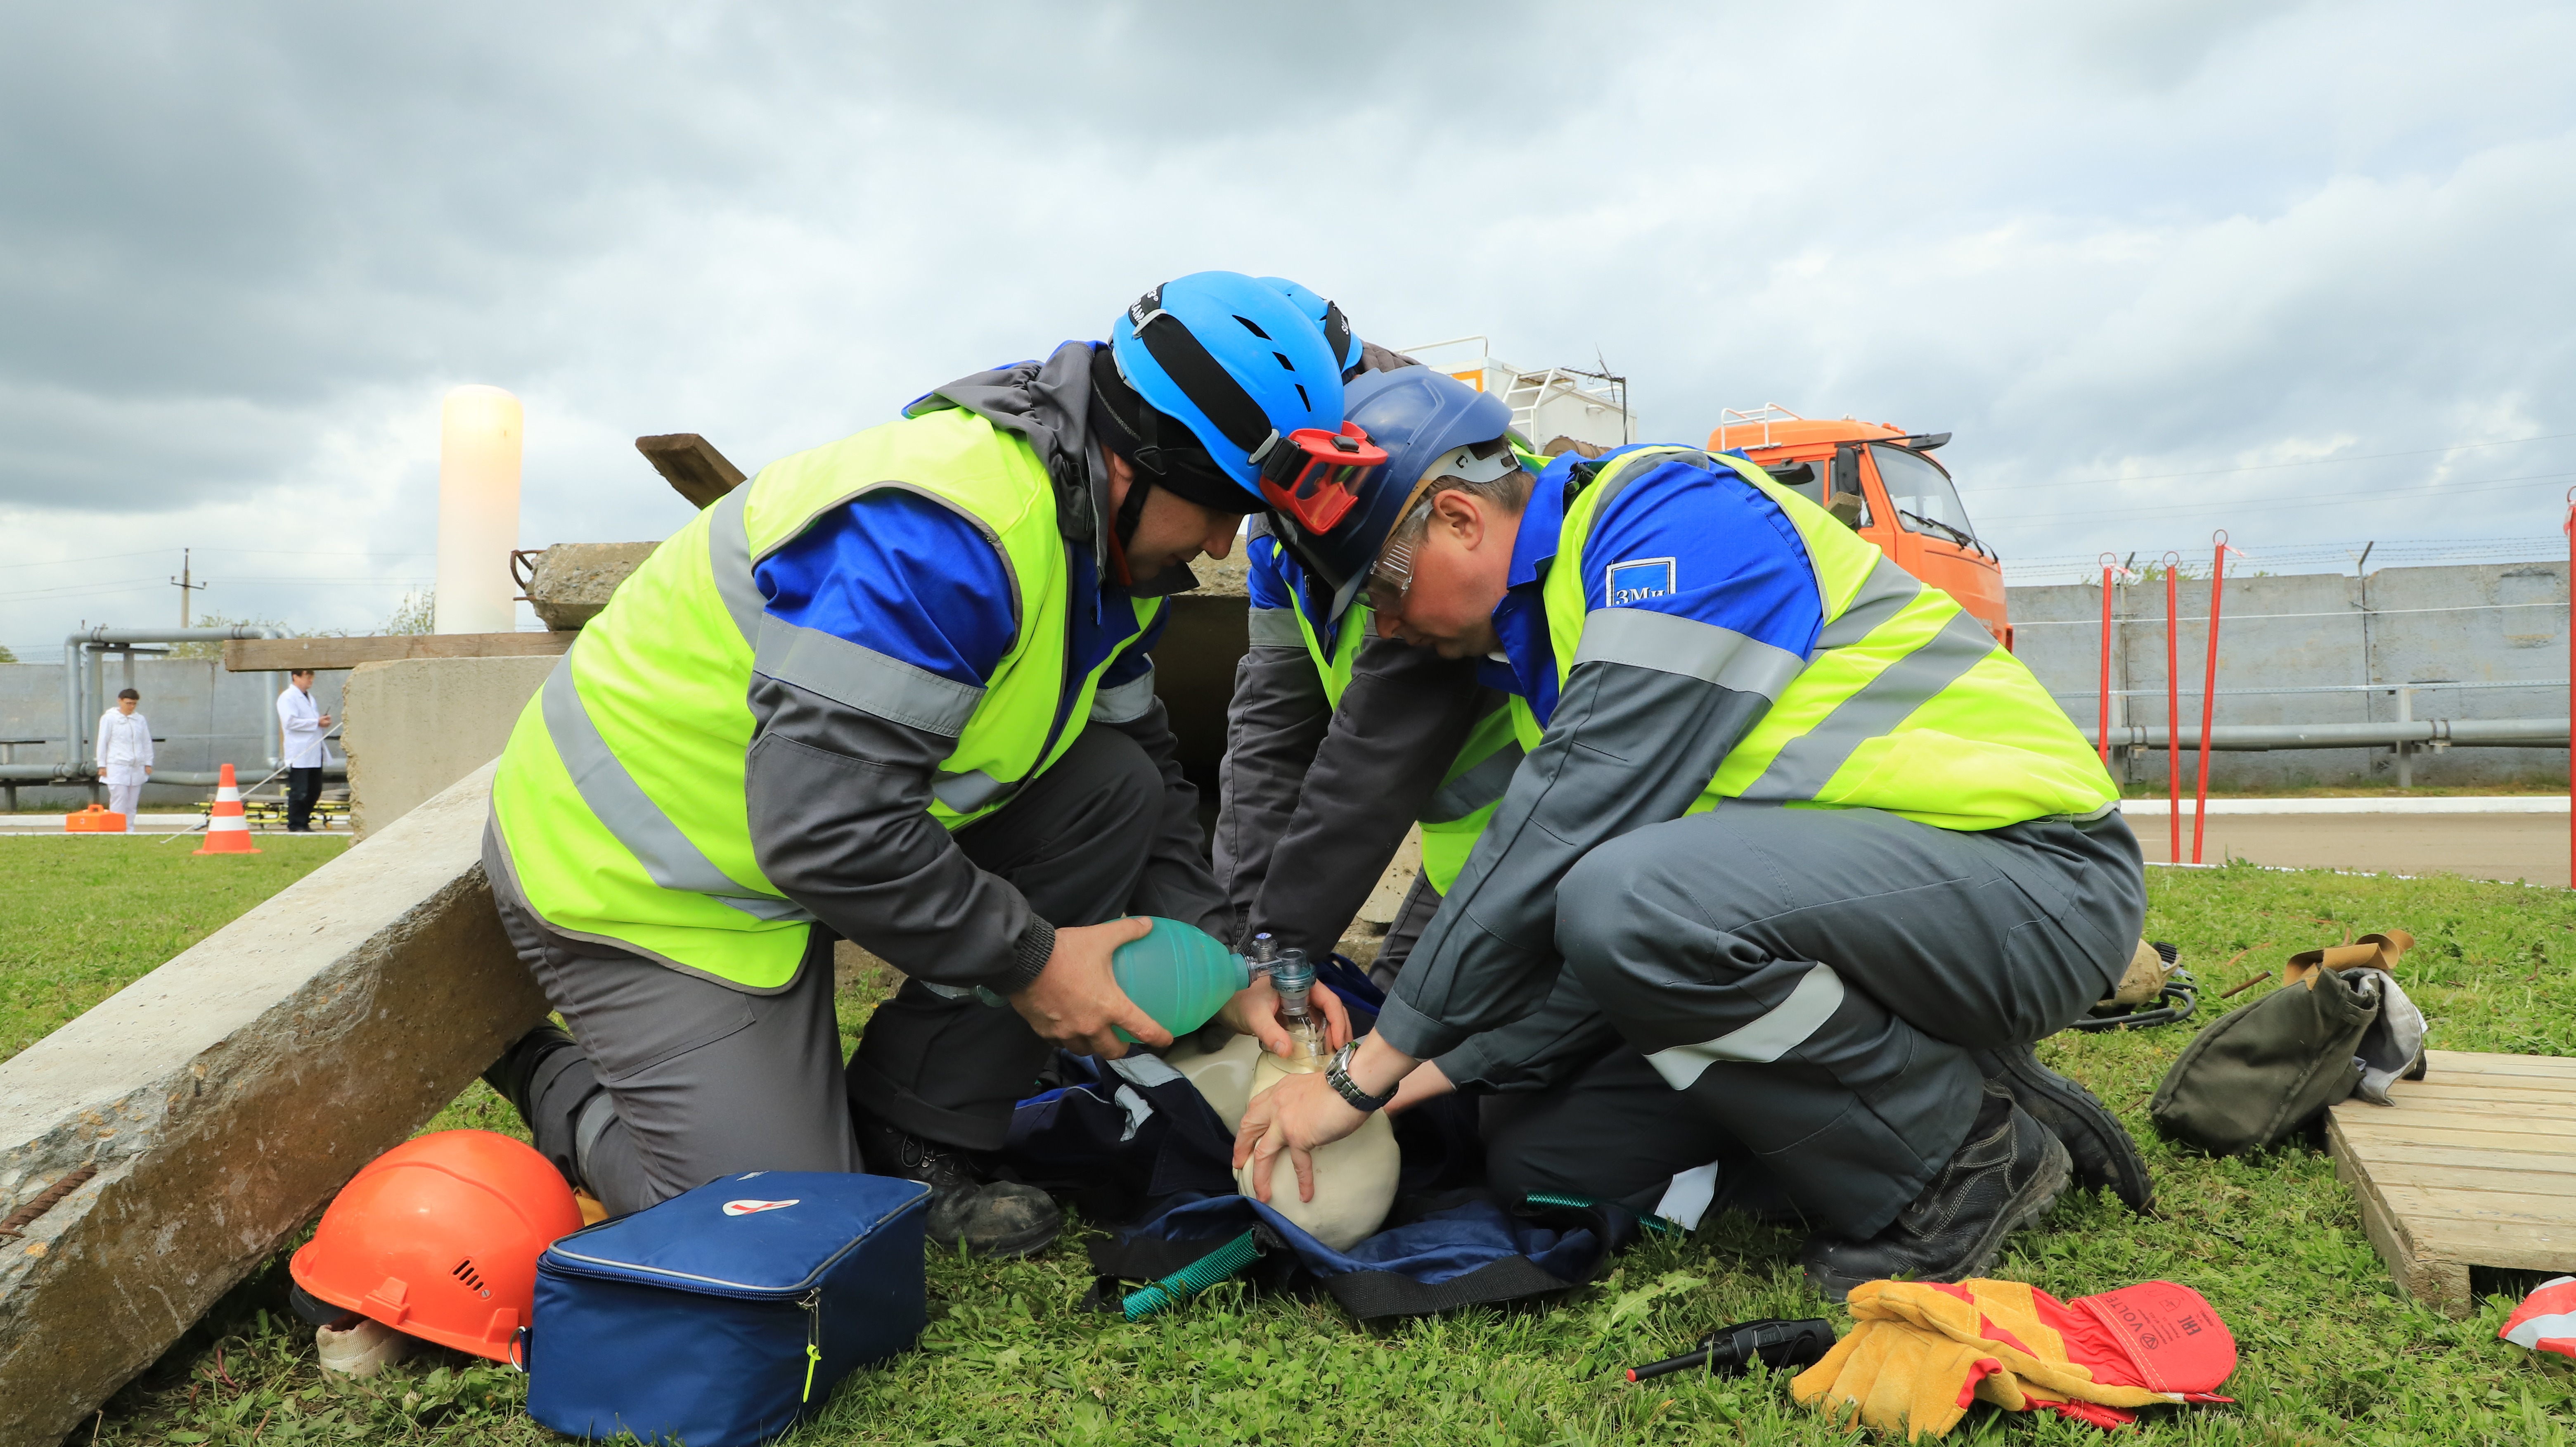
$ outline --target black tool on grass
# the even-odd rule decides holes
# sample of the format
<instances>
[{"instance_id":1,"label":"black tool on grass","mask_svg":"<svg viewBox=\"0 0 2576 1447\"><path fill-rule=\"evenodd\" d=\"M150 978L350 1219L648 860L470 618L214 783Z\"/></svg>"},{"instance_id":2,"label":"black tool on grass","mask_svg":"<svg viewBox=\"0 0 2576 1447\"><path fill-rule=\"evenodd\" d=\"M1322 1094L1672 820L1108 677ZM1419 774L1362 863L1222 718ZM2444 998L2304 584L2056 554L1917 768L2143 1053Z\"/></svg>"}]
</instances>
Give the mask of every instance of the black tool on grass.
<instances>
[{"instance_id":1,"label":"black tool on grass","mask_svg":"<svg viewBox=\"0 0 2576 1447\"><path fill-rule=\"evenodd\" d=\"M1742 1373L1758 1361L1765 1370L1808 1367L1823 1359L1837 1340L1831 1323L1824 1319L1768 1319L1725 1326L1704 1336L1694 1351L1628 1370L1627 1377L1631 1382L1705 1366L1714 1374L1731 1375Z\"/></svg>"}]
</instances>

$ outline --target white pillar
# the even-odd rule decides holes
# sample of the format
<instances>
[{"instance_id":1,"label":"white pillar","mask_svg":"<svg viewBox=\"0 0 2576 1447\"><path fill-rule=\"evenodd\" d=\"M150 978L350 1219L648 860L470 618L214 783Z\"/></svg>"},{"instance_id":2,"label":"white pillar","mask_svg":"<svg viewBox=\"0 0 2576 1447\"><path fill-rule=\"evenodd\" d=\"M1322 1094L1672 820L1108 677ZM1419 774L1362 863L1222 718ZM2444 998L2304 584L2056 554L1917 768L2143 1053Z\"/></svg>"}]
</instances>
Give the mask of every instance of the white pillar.
<instances>
[{"instance_id":1,"label":"white pillar","mask_svg":"<svg viewBox=\"0 0 2576 1447\"><path fill-rule=\"evenodd\" d=\"M437 560L434 631L441 634L507 632L515 628L515 588L508 555L518 544L523 418L521 403L505 389L484 385L465 385L448 392L442 408Z\"/></svg>"}]
</instances>

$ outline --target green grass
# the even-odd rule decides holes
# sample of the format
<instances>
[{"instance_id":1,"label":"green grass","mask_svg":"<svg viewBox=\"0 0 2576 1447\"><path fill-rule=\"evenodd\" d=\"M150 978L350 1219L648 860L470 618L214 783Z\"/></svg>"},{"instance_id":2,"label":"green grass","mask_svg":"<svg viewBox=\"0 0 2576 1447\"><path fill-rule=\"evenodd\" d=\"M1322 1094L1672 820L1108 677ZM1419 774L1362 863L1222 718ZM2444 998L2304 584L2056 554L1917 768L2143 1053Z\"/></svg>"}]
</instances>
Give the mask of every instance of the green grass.
<instances>
[{"instance_id":1,"label":"green grass","mask_svg":"<svg viewBox=\"0 0 2576 1447\"><path fill-rule=\"evenodd\" d=\"M1676 1377L1630 1386L1615 1369L1677 1351L1708 1327L1753 1316L1819 1314L1794 1271L1795 1234L1723 1217L1685 1241L1651 1241L1626 1257L1613 1277L1543 1310L1484 1311L1363 1330L1324 1302L1249 1296L1233 1285L1141 1326L1076 1312L1088 1271L1071 1242L1034 1261L996 1264L936 1256L928 1267L934 1319L916 1352L852 1378L796 1443L1243 1442L1595 1443L1600 1442L1834 1443L1860 1441L1789 1403L1782 1381ZM2290 1148L2252 1159L2212 1160L2175 1151L2148 1131L2144 1105L2190 1027L2121 1035L2056 1037L2042 1051L2124 1112L2156 1168L2162 1212L2142 1221L2102 1197L2072 1198L2046 1227L2017 1237L1996 1272L2071 1297L2160 1276L2200 1288L2234 1330L2243 1356L2225 1409L2155 1412L2134 1440L2151 1443L2341 1444L2487 1443L2563 1447L2576 1427L2576 1364L2495 1341L2506 1303L2492 1298L2476 1318L2456 1322L2405 1303L2363 1236L2354 1200L2321 1154ZM2394 925L2418 936L2404 973L2442 1048L2576 1055L2576 895L2504 884L2235 869L2154 872L2150 935L2178 942L2214 995L2299 949ZM283 1268L274 1266L229 1296L200 1328L71 1438L72 1444L424 1442L527 1445L556 1440L516 1413L522 1383L506 1370L441 1353L361 1384L323 1379L311 1362L310 1334L283 1314ZM1975 1410L1953 1441L2104 1443L2094 1428ZM516 1126L478 1085L439 1123ZM844 993L844 1033L854 1031L876 991L866 982ZM2269 990L2260 985L2226 1004L2241 1009Z\"/></svg>"},{"instance_id":2,"label":"green grass","mask_svg":"<svg viewBox=\"0 0 2576 1447\"><path fill-rule=\"evenodd\" d=\"M8 1058L332 858L347 846L346 838L258 838L261 854L193 857L194 840L130 836L99 838L0 838L0 1059Z\"/></svg>"}]
</instances>

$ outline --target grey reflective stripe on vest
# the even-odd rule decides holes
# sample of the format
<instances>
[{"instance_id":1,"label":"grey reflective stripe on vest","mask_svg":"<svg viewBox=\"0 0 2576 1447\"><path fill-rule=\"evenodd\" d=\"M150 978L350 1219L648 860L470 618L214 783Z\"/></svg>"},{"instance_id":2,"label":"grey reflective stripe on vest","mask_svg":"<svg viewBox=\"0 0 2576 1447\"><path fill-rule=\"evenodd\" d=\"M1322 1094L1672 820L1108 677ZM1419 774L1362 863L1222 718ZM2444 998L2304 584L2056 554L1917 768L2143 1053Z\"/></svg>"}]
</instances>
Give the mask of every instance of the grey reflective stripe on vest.
<instances>
[{"instance_id":1,"label":"grey reflective stripe on vest","mask_svg":"<svg viewBox=\"0 0 2576 1447\"><path fill-rule=\"evenodd\" d=\"M886 720L949 738L958 738L986 692L983 687L952 680L826 632L797 625L769 613L759 618L754 672L812 692Z\"/></svg>"},{"instance_id":2,"label":"grey reflective stripe on vest","mask_svg":"<svg viewBox=\"0 0 2576 1447\"><path fill-rule=\"evenodd\" d=\"M1999 647L1974 617L1961 610L1928 641L1889 666L1834 708L1808 732L1789 741L1741 796L1748 800L1801 800L1814 798L1865 741L1894 732L1904 720L1994 652Z\"/></svg>"},{"instance_id":3,"label":"grey reflective stripe on vest","mask_svg":"<svg viewBox=\"0 0 2576 1447\"><path fill-rule=\"evenodd\" d=\"M713 864L645 793L606 744L579 699L572 675L572 655L567 653L540 690L542 714L550 738L583 801L611 834L635 856L655 884L665 889L707 895L758 919L778 921L811 921L813 917L791 902L741 886Z\"/></svg>"},{"instance_id":4,"label":"grey reflective stripe on vest","mask_svg":"<svg viewBox=\"0 0 2576 1447\"><path fill-rule=\"evenodd\" d=\"M753 484L749 480L734 487L709 510L709 548L712 579L719 596L749 647L758 648L760 623L766 604L754 578L747 534L746 506Z\"/></svg>"},{"instance_id":5,"label":"grey reflective stripe on vest","mask_svg":"<svg viewBox=\"0 0 2576 1447\"><path fill-rule=\"evenodd\" d=\"M1503 798L1525 753L1518 740L1510 740L1496 752L1441 786L1420 813L1418 823L1443 824L1458 821Z\"/></svg>"},{"instance_id":6,"label":"grey reflective stripe on vest","mask_svg":"<svg viewBox=\"0 0 2576 1447\"><path fill-rule=\"evenodd\" d=\"M1711 1064L1718 1062L1771 1063L1807 1040L1828 1021L1844 1000L1845 989L1837 974L1828 965L1815 964L1781 1002L1750 1023L1713 1040L1655 1051L1645 1058L1674 1090L1687 1090Z\"/></svg>"},{"instance_id":7,"label":"grey reflective stripe on vest","mask_svg":"<svg viewBox=\"0 0 2576 1447\"><path fill-rule=\"evenodd\" d=\"M1878 627L1890 621L1920 594L1925 584L1882 555L1875 564L1841 614L1821 630L1816 641L1818 649L1847 646L1859 642Z\"/></svg>"},{"instance_id":8,"label":"grey reflective stripe on vest","mask_svg":"<svg viewBox=\"0 0 2576 1447\"><path fill-rule=\"evenodd\" d=\"M937 801L958 814L970 814L1006 799L1019 791L1019 782L997 780L981 769L960 773L939 773L934 775L932 794Z\"/></svg>"},{"instance_id":9,"label":"grey reflective stripe on vest","mask_svg":"<svg viewBox=\"0 0 2576 1447\"><path fill-rule=\"evenodd\" d=\"M1293 609L1282 607L1254 607L1249 610L1248 631L1250 647L1288 647L1302 650L1305 646L1304 637Z\"/></svg>"},{"instance_id":10,"label":"grey reflective stripe on vest","mask_svg":"<svg viewBox=\"0 0 2576 1447\"><path fill-rule=\"evenodd\" d=\"M1155 699L1155 673L1149 658L1146 671L1136 678L1115 686L1096 688L1089 717L1093 721L1114 724L1128 723L1145 716Z\"/></svg>"},{"instance_id":11,"label":"grey reflective stripe on vest","mask_svg":"<svg viewBox=\"0 0 2576 1447\"><path fill-rule=\"evenodd\" d=\"M1633 608L1605 608L1592 611L1585 618L1573 666L1606 661L1699 679L1726 688L1773 700L1806 666L1801 656L1728 629L1665 613Z\"/></svg>"}]
</instances>

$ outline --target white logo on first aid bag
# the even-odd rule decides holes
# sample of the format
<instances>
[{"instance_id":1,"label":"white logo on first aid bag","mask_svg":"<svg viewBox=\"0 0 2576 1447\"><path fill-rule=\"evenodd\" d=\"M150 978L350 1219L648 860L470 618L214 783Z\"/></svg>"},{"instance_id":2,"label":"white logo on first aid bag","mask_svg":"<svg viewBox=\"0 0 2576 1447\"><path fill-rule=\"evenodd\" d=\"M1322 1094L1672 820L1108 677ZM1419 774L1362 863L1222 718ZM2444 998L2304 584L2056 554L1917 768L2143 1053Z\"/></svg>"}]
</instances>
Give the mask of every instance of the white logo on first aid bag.
<instances>
[{"instance_id":1,"label":"white logo on first aid bag","mask_svg":"<svg viewBox=\"0 0 2576 1447\"><path fill-rule=\"evenodd\" d=\"M722 1211L729 1216L742 1216L787 1208L799 1203L797 1199L779 1200L736 1199L723 1204Z\"/></svg>"},{"instance_id":2,"label":"white logo on first aid bag","mask_svg":"<svg viewBox=\"0 0 2576 1447\"><path fill-rule=\"evenodd\" d=\"M1610 565L1605 572L1605 606L1618 607L1677 593L1675 557L1626 560Z\"/></svg>"}]
</instances>

